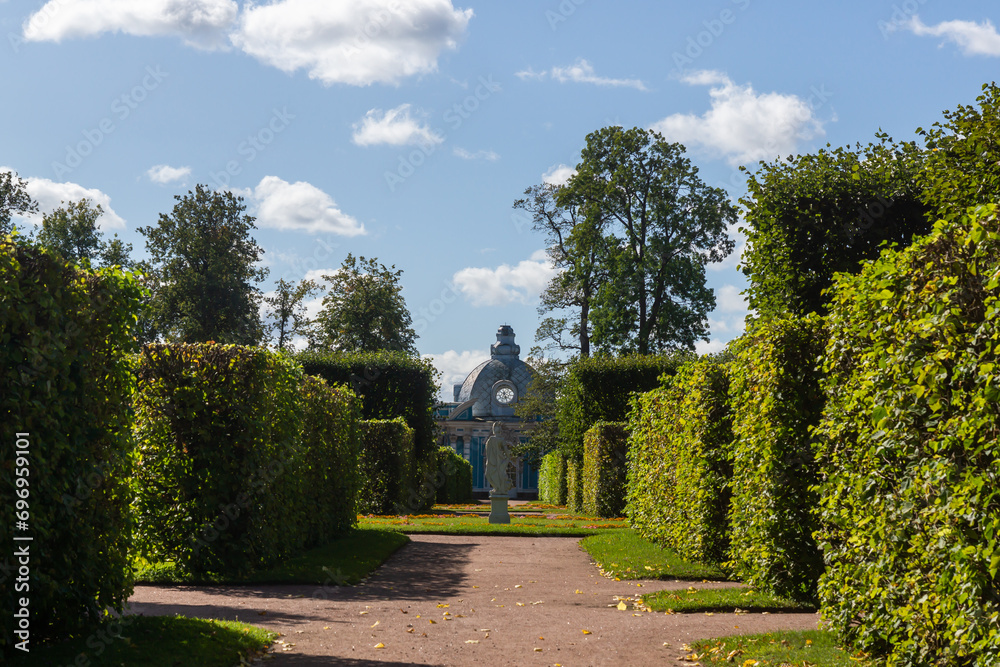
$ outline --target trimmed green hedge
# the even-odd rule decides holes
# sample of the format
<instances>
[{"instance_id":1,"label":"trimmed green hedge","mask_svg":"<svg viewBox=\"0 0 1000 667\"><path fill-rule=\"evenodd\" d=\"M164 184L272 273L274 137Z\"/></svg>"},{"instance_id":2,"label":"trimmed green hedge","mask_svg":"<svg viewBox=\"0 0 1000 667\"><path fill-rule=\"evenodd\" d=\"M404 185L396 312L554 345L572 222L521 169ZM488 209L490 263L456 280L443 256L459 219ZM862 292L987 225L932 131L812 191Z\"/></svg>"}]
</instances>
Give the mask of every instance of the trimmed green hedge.
<instances>
[{"instance_id":1,"label":"trimmed green hedge","mask_svg":"<svg viewBox=\"0 0 1000 667\"><path fill-rule=\"evenodd\" d=\"M14 633L20 597L30 598L30 650L40 641L89 631L107 617L107 609L121 611L133 587L128 555L132 542L129 478L133 445L129 399L134 383L127 353L134 349L134 327L142 293L136 279L115 269L88 271L76 269L52 253L8 238L0 240L0 421L5 454L0 469L0 532L5 538L0 561L0 654L10 653L23 638ZM17 581L20 548L27 548L31 591ZM15 520L27 522L29 530L15 529ZM32 536L32 541L14 542L14 536Z\"/></svg>"},{"instance_id":2,"label":"trimmed green hedge","mask_svg":"<svg viewBox=\"0 0 1000 667\"><path fill-rule=\"evenodd\" d=\"M557 414L562 444L559 449L568 457L582 460L584 449L584 434L598 421L624 421L630 410L630 400L633 395L651 390L659 386L659 379L663 374L672 375L680 365L694 358L692 353L680 352L670 355L632 355L620 357L594 357L578 360L570 366L557 402Z\"/></svg>"},{"instance_id":3,"label":"trimmed green hedge","mask_svg":"<svg viewBox=\"0 0 1000 667\"><path fill-rule=\"evenodd\" d=\"M553 451L543 457L539 473L539 502L555 505L565 505L567 501L567 463L565 458L559 451Z\"/></svg>"},{"instance_id":4,"label":"trimmed green hedge","mask_svg":"<svg viewBox=\"0 0 1000 667\"><path fill-rule=\"evenodd\" d=\"M818 471L812 449L811 430L818 423L823 404L819 365L825 339L820 321L816 318L756 321L750 330L730 347L734 355L730 376L730 395L734 441L731 452L733 472L730 512L731 542L728 568L752 588L800 601L815 601L817 581L823 570L823 559L812 534L818 527L816 515Z\"/></svg>"},{"instance_id":5,"label":"trimmed green hedge","mask_svg":"<svg viewBox=\"0 0 1000 667\"><path fill-rule=\"evenodd\" d=\"M625 505L627 462L627 435L626 424L622 422L597 422L586 434L584 440L585 445L583 475L583 507L587 514L607 518L623 516Z\"/></svg>"},{"instance_id":6,"label":"trimmed green hedge","mask_svg":"<svg viewBox=\"0 0 1000 667\"><path fill-rule=\"evenodd\" d=\"M728 458L732 440L731 418L727 396L729 380L725 356L705 356L680 368L669 385L638 396L629 420L627 513L631 525L641 536L674 550L688 560L716 564L725 560L729 544L729 527L728 523L730 466Z\"/></svg>"},{"instance_id":7,"label":"trimmed green hedge","mask_svg":"<svg viewBox=\"0 0 1000 667\"><path fill-rule=\"evenodd\" d=\"M450 447L439 447L438 452L437 463L441 476L434 480L438 483L437 490L437 502L447 504L464 503L472 501L472 481L473 469L471 464Z\"/></svg>"},{"instance_id":8,"label":"trimmed green hedge","mask_svg":"<svg viewBox=\"0 0 1000 667\"><path fill-rule=\"evenodd\" d=\"M583 462L574 458L566 458L566 484L567 496L566 505L571 512L579 513L583 513Z\"/></svg>"},{"instance_id":9,"label":"trimmed green hedge","mask_svg":"<svg viewBox=\"0 0 1000 667\"><path fill-rule=\"evenodd\" d=\"M1000 227L995 204L954 222L937 222L933 233L903 251L887 250L857 276L838 276L828 321L830 337L824 363L827 404L816 432L822 470L819 538L828 566L819 586L823 617L853 646L895 665L991 665L1000 663L1000 410Z\"/></svg>"},{"instance_id":10,"label":"trimmed green hedge","mask_svg":"<svg viewBox=\"0 0 1000 667\"><path fill-rule=\"evenodd\" d=\"M361 485L359 462L360 452L360 400L346 387L331 387L322 378L306 375L300 387L300 398L303 408L301 435L305 455L301 477L301 498L296 498L293 506L298 507L302 517L300 523L306 531L308 547L322 545L356 525L357 521L356 504Z\"/></svg>"},{"instance_id":11,"label":"trimmed green hedge","mask_svg":"<svg viewBox=\"0 0 1000 667\"><path fill-rule=\"evenodd\" d=\"M306 373L322 377L332 384L347 384L362 400L362 415L365 420L386 420L402 417L414 431L417 456L420 460L429 455L435 455L438 445L434 437L433 407L437 400L436 371L429 360L418 358L399 352L359 353L352 354L313 352L302 352L295 357Z\"/></svg>"},{"instance_id":12,"label":"trimmed green hedge","mask_svg":"<svg viewBox=\"0 0 1000 667\"><path fill-rule=\"evenodd\" d=\"M139 384L135 399L137 452L135 517L137 522L139 554L153 562L172 560L185 571L198 574L212 572L237 575L268 566L300 550L308 540L306 523L300 511L302 470L305 454L299 432L302 410L298 395L303 371L291 360L259 348L209 344L145 345L138 373Z\"/></svg>"},{"instance_id":13,"label":"trimmed green hedge","mask_svg":"<svg viewBox=\"0 0 1000 667\"><path fill-rule=\"evenodd\" d=\"M409 501L413 505L412 499L407 498L408 482L415 478L416 461L414 455L414 432L401 417L390 420L367 420L361 422L362 443L360 461L362 477L362 486L358 501L358 511L363 514L389 515L410 513L405 509ZM416 511L425 505L421 500L409 511Z\"/></svg>"}]
</instances>

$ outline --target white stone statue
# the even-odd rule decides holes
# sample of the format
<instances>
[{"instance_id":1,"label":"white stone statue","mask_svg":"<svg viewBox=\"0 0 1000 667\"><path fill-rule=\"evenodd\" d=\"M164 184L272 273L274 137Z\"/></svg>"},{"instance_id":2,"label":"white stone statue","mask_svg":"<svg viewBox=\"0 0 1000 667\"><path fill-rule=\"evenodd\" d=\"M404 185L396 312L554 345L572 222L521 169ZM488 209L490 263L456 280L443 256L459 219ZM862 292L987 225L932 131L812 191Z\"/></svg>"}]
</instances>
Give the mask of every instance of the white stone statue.
<instances>
[{"instance_id":1,"label":"white stone statue","mask_svg":"<svg viewBox=\"0 0 1000 667\"><path fill-rule=\"evenodd\" d=\"M513 487L513 484L508 473L508 468L511 462L510 451L502 432L502 422L494 422L491 436L487 439L486 446L485 478L493 490L491 495L506 496Z\"/></svg>"}]
</instances>

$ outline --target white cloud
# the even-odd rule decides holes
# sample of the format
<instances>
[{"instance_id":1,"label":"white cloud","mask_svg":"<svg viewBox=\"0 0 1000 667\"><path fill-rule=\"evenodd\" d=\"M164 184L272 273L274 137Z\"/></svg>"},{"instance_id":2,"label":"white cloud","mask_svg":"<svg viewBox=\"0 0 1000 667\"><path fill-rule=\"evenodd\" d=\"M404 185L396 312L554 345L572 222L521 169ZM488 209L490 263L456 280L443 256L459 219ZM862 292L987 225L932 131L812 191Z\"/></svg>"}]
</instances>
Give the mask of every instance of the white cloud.
<instances>
[{"instance_id":1,"label":"white cloud","mask_svg":"<svg viewBox=\"0 0 1000 667\"><path fill-rule=\"evenodd\" d=\"M554 67L547 71L543 70L537 72L530 67L514 74L522 80L542 80L548 76L561 83L584 83L609 87L630 87L642 91L648 90L642 81L637 79L618 79L598 76L593 67L587 60L580 58L572 65L565 67Z\"/></svg>"},{"instance_id":2,"label":"white cloud","mask_svg":"<svg viewBox=\"0 0 1000 667\"><path fill-rule=\"evenodd\" d=\"M38 213L30 216L17 216L39 226L43 214L50 213L59 207L88 198L95 205L101 205L104 214L98 219L98 225L102 230L115 229L125 229L126 222L112 209L110 196L97 189L86 188L76 183L68 182L55 182L45 178L25 177L26 189L29 196L40 205ZM10 167L0 166L0 172L14 172Z\"/></svg>"},{"instance_id":3,"label":"white cloud","mask_svg":"<svg viewBox=\"0 0 1000 667\"><path fill-rule=\"evenodd\" d=\"M289 183L276 176L265 176L247 198L254 203L258 226L288 231L304 231L312 234L329 233L345 236L354 236L366 234L364 227L353 217L341 211L327 193L306 182Z\"/></svg>"},{"instance_id":4,"label":"white cloud","mask_svg":"<svg viewBox=\"0 0 1000 667\"><path fill-rule=\"evenodd\" d=\"M927 26L917 16L913 16L907 27L916 35L921 36L927 35L941 37L958 45L965 55L980 55L1000 57L1000 35L994 25L987 19L982 24L972 21L953 20L940 23L934 26Z\"/></svg>"},{"instance_id":5,"label":"white cloud","mask_svg":"<svg viewBox=\"0 0 1000 667\"><path fill-rule=\"evenodd\" d=\"M479 150L474 153L460 147L453 148L453 154L461 159L470 160L474 160L483 159L489 161L497 161L501 157L497 153L491 150Z\"/></svg>"},{"instance_id":6,"label":"white cloud","mask_svg":"<svg viewBox=\"0 0 1000 667\"><path fill-rule=\"evenodd\" d=\"M303 277L304 280L311 280L320 283L325 282L324 276L334 276L342 270L339 268L317 269L307 271Z\"/></svg>"},{"instance_id":7,"label":"white cloud","mask_svg":"<svg viewBox=\"0 0 1000 667\"><path fill-rule=\"evenodd\" d=\"M576 169L564 164L560 164L552 167L542 175L542 181L550 185L559 186L565 185L571 177L576 174Z\"/></svg>"},{"instance_id":8,"label":"white cloud","mask_svg":"<svg viewBox=\"0 0 1000 667\"><path fill-rule=\"evenodd\" d=\"M699 71L682 78L686 84L710 86L711 109L700 116L692 114L673 114L653 124L652 128L663 135L668 140L701 147L709 152L726 156L733 166L761 160L768 160L794 152L798 143L824 134L823 123L816 119L809 102L795 95L773 93L759 94L749 85L737 85L723 73L712 71Z\"/></svg>"},{"instance_id":9,"label":"white cloud","mask_svg":"<svg viewBox=\"0 0 1000 667\"><path fill-rule=\"evenodd\" d=\"M367 146L384 144L397 146L408 145L428 146L442 143L444 138L410 115L411 104L403 104L387 111L380 109L370 109L360 122L353 125L354 131L352 139L356 145Z\"/></svg>"},{"instance_id":10,"label":"white cloud","mask_svg":"<svg viewBox=\"0 0 1000 667\"><path fill-rule=\"evenodd\" d=\"M438 58L443 49L456 49L473 15L473 10L454 9L451 0L355 0L351 2L331 2L320 0L280 0L264 5L247 4L241 16L238 29L231 37L235 45L263 62L287 72L305 69L310 77L328 85L338 83L363 86L378 82L394 84L403 78L436 71Z\"/></svg>"},{"instance_id":11,"label":"white cloud","mask_svg":"<svg viewBox=\"0 0 1000 667\"><path fill-rule=\"evenodd\" d=\"M479 364L490 358L490 351L486 350L462 351L449 350L439 354L423 354L423 358L430 359L433 364L441 373L442 386L439 395L440 400L449 402L453 400L453 385L462 383L470 372Z\"/></svg>"},{"instance_id":12,"label":"white cloud","mask_svg":"<svg viewBox=\"0 0 1000 667\"><path fill-rule=\"evenodd\" d=\"M152 182L162 184L167 184L183 180L191 174L191 167L173 167L166 165L157 165L147 170L147 175Z\"/></svg>"},{"instance_id":13,"label":"white cloud","mask_svg":"<svg viewBox=\"0 0 1000 667\"><path fill-rule=\"evenodd\" d=\"M532 254L531 259L522 261L514 266L504 264L494 269L481 267L471 267L463 269L454 274L453 280L459 291L469 299L474 306L500 306L513 303L526 304L535 300L550 280L558 271L552 265L544 250L539 250Z\"/></svg>"},{"instance_id":14,"label":"white cloud","mask_svg":"<svg viewBox=\"0 0 1000 667\"><path fill-rule=\"evenodd\" d=\"M727 313L746 313L748 310L748 305L744 295L740 294L741 289L731 284L727 284L716 290L716 312Z\"/></svg>"},{"instance_id":15,"label":"white cloud","mask_svg":"<svg viewBox=\"0 0 1000 667\"><path fill-rule=\"evenodd\" d=\"M26 20L23 29L25 39L29 41L61 41L68 38L95 36L108 32L118 32L138 36L180 36L188 45L204 49L224 48L227 44L226 33L236 20L238 11L237 3L232 0L51 0Z\"/></svg>"},{"instance_id":16,"label":"white cloud","mask_svg":"<svg viewBox=\"0 0 1000 667\"><path fill-rule=\"evenodd\" d=\"M695 344L695 350L698 355L712 354L720 352L726 347L727 343L716 339L711 339L707 342L703 341L697 341Z\"/></svg>"}]
</instances>

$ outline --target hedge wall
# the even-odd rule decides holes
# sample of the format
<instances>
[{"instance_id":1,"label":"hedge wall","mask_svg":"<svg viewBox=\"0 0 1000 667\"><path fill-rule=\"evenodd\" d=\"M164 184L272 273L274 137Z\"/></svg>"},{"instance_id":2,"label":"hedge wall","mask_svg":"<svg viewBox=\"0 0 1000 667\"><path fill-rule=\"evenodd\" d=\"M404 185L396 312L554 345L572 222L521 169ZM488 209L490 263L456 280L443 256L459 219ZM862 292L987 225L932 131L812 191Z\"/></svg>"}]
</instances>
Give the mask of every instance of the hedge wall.
<instances>
[{"instance_id":1,"label":"hedge wall","mask_svg":"<svg viewBox=\"0 0 1000 667\"><path fill-rule=\"evenodd\" d=\"M731 418L727 397L729 380L725 356L706 356L680 368L669 385L638 396L629 420L627 514L633 528L643 537L675 550L685 558L706 563L722 563L725 559L729 543L728 519L730 466L728 458L732 440Z\"/></svg>"},{"instance_id":2,"label":"hedge wall","mask_svg":"<svg viewBox=\"0 0 1000 667\"><path fill-rule=\"evenodd\" d=\"M818 527L816 515L818 471L812 449L811 430L818 422L823 403L819 365L825 339L820 320L812 319L760 320L730 348L734 355L730 376L730 395L734 441L732 451L731 547L728 568L751 587L798 600L815 601L817 581L823 570L823 559L812 534Z\"/></svg>"},{"instance_id":3,"label":"hedge wall","mask_svg":"<svg viewBox=\"0 0 1000 667\"><path fill-rule=\"evenodd\" d=\"M418 458L436 453L438 446L434 436L433 406L437 400L436 371L429 360L412 357L400 352L343 354L337 353L305 352L295 356L307 374L321 376L332 384L347 384L362 400L362 415L365 420L385 420L402 417L413 430Z\"/></svg>"},{"instance_id":4,"label":"hedge wall","mask_svg":"<svg viewBox=\"0 0 1000 667\"><path fill-rule=\"evenodd\" d=\"M136 412L137 466L134 481L137 494L135 507L140 555L154 562L171 560L188 572L239 574L269 566L300 549L308 540L301 507L304 449L298 433L303 410L298 397L303 372L293 361L260 348L207 344L145 345L138 374L139 383L135 400Z\"/></svg>"},{"instance_id":5,"label":"hedge wall","mask_svg":"<svg viewBox=\"0 0 1000 667\"><path fill-rule=\"evenodd\" d=\"M359 513L383 515L409 513L403 509L412 499L407 498L407 492L415 493L407 483L415 477L414 432L401 417L390 420L369 420L360 422L362 439L360 462L362 478L362 486L358 501ZM416 505L417 509L424 506L421 502Z\"/></svg>"},{"instance_id":6,"label":"hedge wall","mask_svg":"<svg viewBox=\"0 0 1000 667\"><path fill-rule=\"evenodd\" d=\"M472 465L450 447L439 447L437 457L438 469L442 475L436 479L437 487L436 502L446 504L465 503L472 501L472 478L473 472Z\"/></svg>"},{"instance_id":7,"label":"hedge wall","mask_svg":"<svg viewBox=\"0 0 1000 667\"><path fill-rule=\"evenodd\" d=\"M994 204L953 223L937 222L933 233L902 252L889 250L857 276L839 276L828 321L830 336L824 360L827 403L818 432L818 455L824 469L820 506L822 527L818 536L829 566L819 585L823 616L853 646L895 665L990 665L1000 663L1000 483L1000 224Z\"/></svg>"},{"instance_id":8,"label":"hedge wall","mask_svg":"<svg viewBox=\"0 0 1000 667\"><path fill-rule=\"evenodd\" d=\"M566 503L567 507L571 512L580 513L584 512L583 503L583 462L574 458L566 458L566 482L567 496Z\"/></svg>"},{"instance_id":9,"label":"hedge wall","mask_svg":"<svg viewBox=\"0 0 1000 667\"><path fill-rule=\"evenodd\" d=\"M306 375L300 387L300 399L303 409L303 418L300 431L305 455L301 472L302 498L293 503L304 513L301 522L307 534L307 546L322 545L357 524L356 504L361 485L361 477L359 465L360 449L360 400L346 387L331 387L321 378Z\"/></svg>"},{"instance_id":10,"label":"hedge wall","mask_svg":"<svg viewBox=\"0 0 1000 667\"><path fill-rule=\"evenodd\" d=\"M555 505L565 505L567 501L567 466L565 457L559 451L553 451L543 457L539 473L539 502Z\"/></svg>"},{"instance_id":11,"label":"hedge wall","mask_svg":"<svg viewBox=\"0 0 1000 667\"><path fill-rule=\"evenodd\" d=\"M0 471L0 532L4 537L4 552L0 557L0 655L11 652L25 638L13 634L20 597L30 597L30 636L27 648L33 649L38 641L88 631L105 618L108 609L121 611L133 587L128 555L132 540L129 479L132 447L129 398L134 384L126 353L133 349L133 328L142 293L135 279L112 268L94 272L77 269L47 251L8 239L0 239L0 421L5 452ZM30 591L14 590L19 564L13 554L26 547L30 570ZM27 521L28 529L15 531L14 521ZM12 536L30 536L32 541L14 542Z\"/></svg>"},{"instance_id":12,"label":"hedge wall","mask_svg":"<svg viewBox=\"0 0 1000 667\"><path fill-rule=\"evenodd\" d=\"M583 470L583 507L587 514L607 518L623 516L625 505L627 462L627 435L626 424L622 422L597 422L586 434L584 440L585 448Z\"/></svg>"},{"instance_id":13,"label":"hedge wall","mask_svg":"<svg viewBox=\"0 0 1000 667\"><path fill-rule=\"evenodd\" d=\"M584 434L598 421L622 421L626 419L630 408L630 399L633 394L648 391L658 387L660 376L673 374L679 366L693 358L691 353L677 353L672 355L635 355L619 357L593 357L577 361L570 367L557 403L557 414L562 442L561 450L567 457L582 460Z\"/></svg>"}]
</instances>

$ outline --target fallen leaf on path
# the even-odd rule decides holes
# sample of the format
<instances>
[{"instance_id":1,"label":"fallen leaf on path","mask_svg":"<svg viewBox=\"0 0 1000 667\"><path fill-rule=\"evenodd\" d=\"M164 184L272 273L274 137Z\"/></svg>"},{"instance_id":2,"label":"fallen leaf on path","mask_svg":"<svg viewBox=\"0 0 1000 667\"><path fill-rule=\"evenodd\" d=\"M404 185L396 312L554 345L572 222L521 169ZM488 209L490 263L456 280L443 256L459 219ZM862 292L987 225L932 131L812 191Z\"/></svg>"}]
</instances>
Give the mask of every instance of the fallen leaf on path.
<instances>
[{"instance_id":1,"label":"fallen leaf on path","mask_svg":"<svg viewBox=\"0 0 1000 667\"><path fill-rule=\"evenodd\" d=\"M406 630L407 633L411 633L415 632L415 629L411 627Z\"/></svg>"},{"instance_id":2,"label":"fallen leaf on path","mask_svg":"<svg viewBox=\"0 0 1000 667\"><path fill-rule=\"evenodd\" d=\"M525 606L524 603L520 602L517 602L516 604L521 607Z\"/></svg>"},{"instance_id":3,"label":"fallen leaf on path","mask_svg":"<svg viewBox=\"0 0 1000 667\"><path fill-rule=\"evenodd\" d=\"M534 652L542 652L542 648L538 647L533 648Z\"/></svg>"},{"instance_id":4,"label":"fallen leaf on path","mask_svg":"<svg viewBox=\"0 0 1000 667\"><path fill-rule=\"evenodd\" d=\"M479 640L466 640L465 643L468 644L478 644L479 642Z\"/></svg>"},{"instance_id":5,"label":"fallen leaf on path","mask_svg":"<svg viewBox=\"0 0 1000 667\"><path fill-rule=\"evenodd\" d=\"M625 610L627 609L627 605L623 602L619 602L617 606L618 609L621 610Z\"/></svg>"},{"instance_id":6,"label":"fallen leaf on path","mask_svg":"<svg viewBox=\"0 0 1000 667\"><path fill-rule=\"evenodd\" d=\"M385 645L384 644L380 642L374 646L374 648L379 649L384 649L385 647Z\"/></svg>"},{"instance_id":7,"label":"fallen leaf on path","mask_svg":"<svg viewBox=\"0 0 1000 667\"><path fill-rule=\"evenodd\" d=\"M379 625L380 623L380 621L377 621L369 627L373 628Z\"/></svg>"},{"instance_id":8,"label":"fallen leaf on path","mask_svg":"<svg viewBox=\"0 0 1000 667\"><path fill-rule=\"evenodd\" d=\"M522 585L515 585L516 590L517 589L522 588Z\"/></svg>"},{"instance_id":9,"label":"fallen leaf on path","mask_svg":"<svg viewBox=\"0 0 1000 667\"><path fill-rule=\"evenodd\" d=\"M438 603L437 608L447 608L451 606L448 604L439 604Z\"/></svg>"},{"instance_id":10,"label":"fallen leaf on path","mask_svg":"<svg viewBox=\"0 0 1000 667\"><path fill-rule=\"evenodd\" d=\"M584 635L588 635L592 634L592 632L586 629L583 629L582 632Z\"/></svg>"},{"instance_id":11,"label":"fallen leaf on path","mask_svg":"<svg viewBox=\"0 0 1000 667\"><path fill-rule=\"evenodd\" d=\"M436 621L432 620L434 619L429 619L429 624L436 624Z\"/></svg>"},{"instance_id":12,"label":"fallen leaf on path","mask_svg":"<svg viewBox=\"0 0 1000 667\"><path fill-rule=\"evenodd\" d=\"M575 592L575 594L582 594L584 593L580 590L578 588Z\"/></svg>"}]
</instances>

